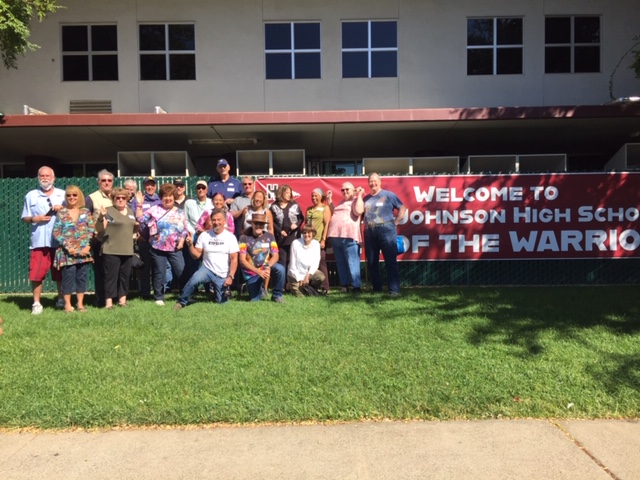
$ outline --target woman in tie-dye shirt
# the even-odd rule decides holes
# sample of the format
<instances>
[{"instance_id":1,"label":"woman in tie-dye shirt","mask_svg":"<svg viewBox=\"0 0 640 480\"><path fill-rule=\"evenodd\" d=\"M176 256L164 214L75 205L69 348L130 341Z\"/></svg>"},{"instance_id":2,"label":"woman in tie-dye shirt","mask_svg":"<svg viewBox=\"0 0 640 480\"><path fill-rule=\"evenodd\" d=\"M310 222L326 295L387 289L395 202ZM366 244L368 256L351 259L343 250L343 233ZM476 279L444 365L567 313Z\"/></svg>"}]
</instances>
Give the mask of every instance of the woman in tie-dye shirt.
<instances>
[{"instance_id":1,"label":"woman in tie-dye shirt","mask_svg":"<svg viewBox=\"0 0 640 480\"><path fill-rule=\"evenodd\" d=\"M188 279L183 278L184 266L184 258L181 251L187 234L187 218L183 211L175 205L175 199L177 192L176 187L172 184L162 184L159 189L159 195L163 204L152 206L143 215L142 210L142 193L138 192L136 196L138 203L136 217L139 223L148 227L149 237L153 267L153 278L154 294L157 305L164 306L164 287L166 280L167 264L170 264L175 278L179 278L179 285L181 289Z\"/></svg>"}]
</instances>

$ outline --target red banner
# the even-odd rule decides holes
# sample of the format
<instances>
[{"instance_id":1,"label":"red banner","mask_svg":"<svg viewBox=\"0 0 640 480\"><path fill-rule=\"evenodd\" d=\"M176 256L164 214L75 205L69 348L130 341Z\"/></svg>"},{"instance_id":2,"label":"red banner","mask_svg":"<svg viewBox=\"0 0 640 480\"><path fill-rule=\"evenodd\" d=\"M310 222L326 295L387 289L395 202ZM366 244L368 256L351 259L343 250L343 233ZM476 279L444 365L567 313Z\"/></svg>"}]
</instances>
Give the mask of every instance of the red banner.
<instances>
[{"instance_id":1,"label":"red banner","mask_svg":"<svg viewBox=\"0 0 640 480\"><path fill-rule=\"evenodd\" d=\"M408 209L398 230L405 244L406 253L400 255L398 260L549 259L640 257L640 173L586 173L572 174L462 175L382 177L382 188L396 193ZM345 180L369 190L366 177L300 177L280 178L266 177L258 179L257 185L268 192L271 202L279 185L289 184L304 213L311 204L311 192L315 188L332 191L335 205L341 200L340 187Z\"/></svg>"}]
</instances>

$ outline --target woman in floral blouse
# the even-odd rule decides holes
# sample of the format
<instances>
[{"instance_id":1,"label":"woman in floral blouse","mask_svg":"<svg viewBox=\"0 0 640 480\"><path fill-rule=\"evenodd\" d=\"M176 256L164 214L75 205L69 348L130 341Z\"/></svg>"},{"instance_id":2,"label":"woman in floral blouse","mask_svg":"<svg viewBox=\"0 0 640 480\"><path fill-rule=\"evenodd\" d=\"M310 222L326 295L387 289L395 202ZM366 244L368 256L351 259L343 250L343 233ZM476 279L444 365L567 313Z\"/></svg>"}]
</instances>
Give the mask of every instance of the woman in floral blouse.
<instances>
[{"instance_id":1,"label":"woman in floral blouse","mask_svg":"<svg viewBox=\"0 0 640 480\"><path fill-rule=\"evenodd\" d=\"M164 286L166 282L167 262L171 265L174 277L179 279L180 288L185 285L187 279L182 278L184 270L184 258L181 251L187 234L187 219L184 211L175 206L175 198L177 194L177 188L172 184L162 184L159 189L159 195L163 204L152 206L143 215L142 210L143 195L141 191L136 194L137 201L136 218L141 225L146 225L149 233L149 241L153 266L153 282L156 305L164 306Z\"/></svg>"},{"instance_id":2,"label":"woman in floral blouse","mask_svg":"<svg viewBox=\"0 0 640 480\"><path fill-rule=\"evenodd\" d=\"M78 311L85 312L84 299L87 283L87 265L93 261L91 254L91 247L90 243L95 231L94 221L90 210L85 207L85 200L82 192L75 184L65 188L66 206L58 212L54 225L53 236L59 245L56 251L54 262L54 267L61 269L62 279L61 289L65 303L64 312L71 312L75 310L71 303L71 295L75 289L76 294Z\"/></svg>"}]
</instances>

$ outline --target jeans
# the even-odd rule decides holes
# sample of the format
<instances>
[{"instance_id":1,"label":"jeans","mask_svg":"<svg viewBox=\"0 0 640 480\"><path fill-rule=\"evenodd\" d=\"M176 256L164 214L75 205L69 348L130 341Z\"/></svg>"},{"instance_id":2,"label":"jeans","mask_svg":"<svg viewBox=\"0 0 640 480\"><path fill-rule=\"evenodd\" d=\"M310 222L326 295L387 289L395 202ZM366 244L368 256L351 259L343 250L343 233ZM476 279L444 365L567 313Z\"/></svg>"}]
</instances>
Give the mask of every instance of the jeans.
<instances>
[{"instance_id":1,"label":"jeans","mask_svg":"<svg viewBox=\"0 0 640 480\"><path fill-rule=\"evenodd\" d=\"M70 295L75 292L78 293L85 293L87 284L87 274L89 262L85 263L80 263L62 267L61 270L62 277L61 288L61 293L64 295Z\"/></svg>"},{"instance_id":2,"label":"jeans","mask_svg":"<svg viewBox=\"0 0 640 480\"><path fill-rule=\"evenodd\" d=\"M164 251L151 248L151 257L153 261L153 278L154 296L155 300L164 300L164 289L166 280L167 264L170 264L176 277L181 279L184 271L184 259L181 251L171 252Z\"/></svg>"},{"instance_id":3,"label":"jeans","mask_svg":"<svg viewBox=\"0 0 640 480\"><path fill-rule=\"evenodd\" d=\"M382 225L372 228L365 228L365 254L372 284L374 291L382 291L382 282L379 269L379 256L381 250L385 263L389 293L400 293L399 271L397 259L397 233L395 224L392 222L388 222Z\"/></svg>"},{"instance_id":4,"label":"jeans","mask_svg":"<svg viewBox=\"0 0 640 480\"><path fill-rule=\"evenodd\" d=\"M275 298L282 297L285 280L285 270L282 264L276 263L271 267L269 288L270 286L272 289L272 299ZM251 301L257 301L261 300L261 289L263 285L263 280L260 276L256 275L247 279L246 284Z\"/></svg>"},{"instance_id":5,"label":"jeans","mask_svg":"<svg viewBox=\"0 0 640 480\"><path fill-rule=\"evenodd\" d=\"M354 239L346 238L331 237L329 240L333 248L340 281L342 287L346 287L350 285L354 288L361 288L360 260L359 247L358 243Z\"/></svg>"},{"instance_id":6,"label":"jeans","mask_svg":"<svg viewBox=\"0 0 640 480\"><path fill-rule=\"evenodd\" d=\"M206 267L202 266L193 274L184 287L178 299L178 303L184 306L186 306L191 296L197 289L200 284L209 283L213 285L215 296L215 301L220 304L228 302L228 298L223 296L224 283L226 278L219 277Z\"/></svg>"}]
</instances>

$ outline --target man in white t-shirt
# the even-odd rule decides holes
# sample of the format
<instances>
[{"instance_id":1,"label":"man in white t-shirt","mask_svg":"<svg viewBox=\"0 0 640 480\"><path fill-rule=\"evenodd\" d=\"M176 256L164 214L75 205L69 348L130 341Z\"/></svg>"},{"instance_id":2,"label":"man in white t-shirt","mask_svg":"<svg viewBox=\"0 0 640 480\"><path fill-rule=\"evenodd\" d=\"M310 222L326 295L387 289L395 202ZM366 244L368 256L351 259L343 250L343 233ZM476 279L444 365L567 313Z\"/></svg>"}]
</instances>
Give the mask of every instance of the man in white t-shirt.
<instances>
[{"instance_id":1,"label":"man in white t-shirt","mask_svg":"<svg viewBox=\"0 0 640 480\"><path fill-rule=\"evenodd\" d=\"M201 233L198 237L196 244L193 244L193 238L189 232L186 243L192 257L196 259L202 258L202 265L193 275L183 289L174 309L180 309L187 305L190 297L199 285L205 283L213 283L215 299L218 304L228 302L231 285L238 265L238 255L239 249L237 240L234 235L225 229L226 219L226 213L221 209L214 209L211 216L212 229Z\"/></svg>"}]
</instances>

